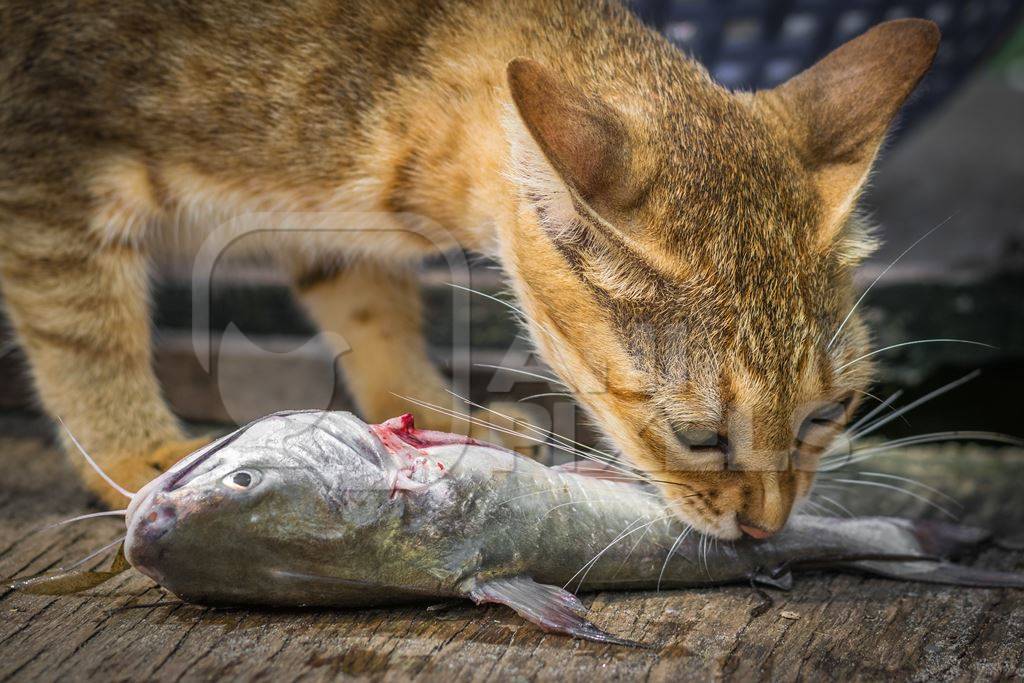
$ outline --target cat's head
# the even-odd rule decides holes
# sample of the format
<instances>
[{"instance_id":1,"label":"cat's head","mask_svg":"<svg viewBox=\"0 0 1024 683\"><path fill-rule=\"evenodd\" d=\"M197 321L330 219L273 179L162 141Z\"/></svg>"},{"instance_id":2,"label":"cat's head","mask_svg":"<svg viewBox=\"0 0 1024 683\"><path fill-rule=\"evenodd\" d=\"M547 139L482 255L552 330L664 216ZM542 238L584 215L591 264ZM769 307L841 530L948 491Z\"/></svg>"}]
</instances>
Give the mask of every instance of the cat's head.
<instances>
[{"instance_id":1,"label":"cat's head","mask_svg":"<svg viewBox=\"0 0 1024 683\"><path fill-rule=\"evenodd\" d=\"M650 64L637 64L634 81L610 89L596 69L593 84L571 82L558 71L526 59L514 60L507 69L514 108L508 124L519 200L517 228L504 238L503 254L541 352L621 453L661 485L675 511L698 530L725 538L773 533L784 525L796 501L810 489L822 450L840 433L871 378L867 332L857 314L847 318L853 304L852 269L874 244L855 216L855 205L893 117L931 64L940 37L934 24L917 19L885 23L847 44L779 88L754 94L729 92L714 84L705 73L669 50L652 49Z\"/></svg>"}]
</instances>

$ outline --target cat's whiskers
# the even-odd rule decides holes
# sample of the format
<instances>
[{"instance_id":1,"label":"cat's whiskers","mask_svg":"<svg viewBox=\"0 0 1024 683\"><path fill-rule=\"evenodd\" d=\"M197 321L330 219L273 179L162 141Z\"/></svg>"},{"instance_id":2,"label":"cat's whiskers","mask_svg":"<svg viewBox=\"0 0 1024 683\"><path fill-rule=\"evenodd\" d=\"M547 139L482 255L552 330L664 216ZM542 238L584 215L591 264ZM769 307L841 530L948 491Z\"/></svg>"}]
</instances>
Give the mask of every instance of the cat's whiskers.
<instances>
[{"instance_id":1,"label":"cat's whiskers","mask_svg":"<svg viewBox=\"0 0 1024 683\"><path fill-rule=\"evenodd\" d=\"M821 478L836 484L844 484L854 486L864 486L880 488L898 492L916 499L938 510L953 519L957 519L957 516L946 508L931 500L927 497L903 487L888 484L881 482L825 476ZM827 488L840 489L843 487L833 486L830 484L817 484L822 487Z\"/></svg>"},{"instance_id":2,"label":"cat's whiskers","mask_svg":"<svg viewBox=\"0 0 1024 683\"><path fill-rule=\"evenodd\" d=\"M963 506L959 501L938 489L916 479L908 477L886 473L870 471L863 471L858 473L865 476L894 480L917 486L927 491L944 499L948 502L958 507L962 508Z\"/></svg>"},{"instance_id":3,"label":"cat's whiskers","mask_svg":"<svg viewBox=\"0 0 1024 683\"><path fill-rule=\"evenodd\" d=\"M900 254L881 272L856 301L847 314L826 346L826 351L831 348L855 312L863 301L878 282L907 254L923 241L950 221L957 214L955 212L949 216L919 238Z\"/></svg>"},{"instance_id":4,"label":"cat's whiskers","mask_svg":"<svg viewBox=\"0 0 1024 683\"><path fill-rule=\"evenodd\" d=\"M980 370L976 370L960 378L944 385L932 391L885 416L865 425L867 416L858 421L854 426L847 430L843 434L847 442L851 443L864 437L921 405L930 401L974 379L980 375ZM896 399L902 392L897 392L890 397L889 402ZM881 406L875 408L869 416L873 413L877 413ZM828 457L832 452L826 451L823 457Z\"/></svg>"},{"instance_id":5,"label":"cat's whiskers","mask_svg":"<svg viewBox=\"0 0 1024 683\"><path fill-rule=\"evenodd\" d=\"M605 498L601 499L591 498L580 500L572 500L560 503L553 506L545 512L544 519L553 512L558 509L565 507L590 504L614 502L616 499ZM657 494L651 493L645 493L644 495L654 498L660 498ZM510 499L501 504L505 504L521 496L517 496L516 498ZM546 489L550 491L557 490L553 487ZM527 497L535 494L528 494L520 497Z\"/></svg>"},{"instance_id":6,"label":"cat's whiskers","mask_svg":"<svg viewBox=\"0 0 1024 683\"><path fill-rule=\"evenodd\" d=\"M529 423L512 417L472 401L449 390L451 395L463 401L470 406L493 414L514 424L521 424L525 428L545 439L551 438L565 446L573 449L573 452L579 452L589 454L589 459L602 462L622 472L631 472L631 470L621 465L620 461L613 455L547 430L543 430Z\"/></svg>"},{"instance_id":7,"label":"cat's whiskers","mask_svg":"<svg viewBox=\"0 0 1024 683\"><path fill-rule=\"evenodd\" d=\"M848 517L853 517L855 516L848 508L832 498L818 492L818 497L823 501L828 503L838 510L839 510Z\"/></svg>"},{"instance_id":8,"label":"cat's whiskers","mask_svg":"<svg viewBox=\"0 0 1024 683\"><path fill-rule=\"evenodd\" d=\"M832 456L822 459L822 464L829 465L818 470L822 472L835 471L847 466L873 458L879 454L911 446L933 443L940 443L958 441L983 441L1020 447L1024 448L1024 440L1013 436L993 432L977 431L946 431L912 436L893 440L873 446L852 451L841 456ZM838 461L835 465L831 463Z\"/></svg>"},{"instance_id":9,"label":"cat's whiskers","mask_svg":"<svg viewBox=\"0 0 1024 683\"><path fill-rule=\"evenodd\" d=\"M637 527L643 520L643 517L639 517L632 521L607 545L593 557L589 560L563 585L563 589L567 590L569 586L577 576L583 573L576 590L579 591L585 578L590 569L600 558L605 553L617 543L621 540L630 535L635 531L648 528L655 522L653 521L641 526Z\"/></svg>"},{"instance_id":10,"label":"cat's whiskers","mask_svg":"<svg viewBox=\"0 0 1024 683\"><path fill-rule=\"evenodd\" d=\"M873 418L888 407L892 409L892 404L903 394L903 390L898 390L884 400L880 400L879 404L873 408L836 436L832 444L824 451L819 464L830 460L847 459L851 457L853 452L852 445L858 429L865 425L870 426ZM841 453L840 446L848 452ZM898 411L893 409L894 414Z\"/></svg>"},{"instance_id":11,"label":"cat's whiskers","mask_svg":"<svg viewBox=\"0 0 1024 683\"><path fill-rule=\"evenodd\" d=\"M681 543L682 543L693 529L693 526L687 526L676 538L669 550L660 572L656 586L656 592L660 592L660 589L665 572L672 557Z\"/></svg>"},{"instance_id":12,"label":"cat's whiskers","mask_svg":"<svg viewBox=\"0 0 1024 683\"><path fill-rule=\"evenodd\" d=\"M866 353L851 361L837 367L834 371L839 372L866 359L890 350L916 345L936 343L956 343L979 346L991 349L997 348L992 345L972 340L967 340L951 338L934 338L932 339L924 339L894 344Z\"/></svg>"},{"instance_id":13,"label":"cat's whiskers","mask_svg":"<svg viewBox=\"0 0 1024 683\"><path fill-rule=\"evenodd\" d=\"M79 442L71 431L60 417L56 415L56 418L66 432L70 439L94 471L110 486L119 493L130 499L134 498L135 492L129 491L117 483L103 470L99 466Z\"/></svg>"},{"instance_id":14,"label":"cat's whiskers","mask_svg":"<svg viewBox=\"0 0 1024 683\"><path fill-rule=\"evenodd\" d=\"M572 391L572 388L562 381L554 377L521 369L498 365L479 363L473 365L479 367L515 373L556 384Z\"/></svg>"},{"instance_id":15,"label":"cat's whiskers","mask_svg":"<svg viewBox=\"0 0 1024 683\"><path fill-rule=\"evenodd\" d=\"M631 478L641 481L648 481L647 478L629 470L601 460L597 457L582 451L567 448L558 442L554 443L503 427L482 419L435 405L411 397L395 394L396 396L413 404L469 423L478 426L543 445L547 445L573 456L577 456L603 463L617 470L619 474L626 478Z\"/></svg>"},{"instance_id":16,"label":"cat's whiskers","mask_svg":"<svg viewBox=\"0 0 1024 683\"><path fill-rule=\"evenodd\" d=\"M59 571L70 571L79 567L92 559L113 548L119 544L125 541L127 535L123 535L87 555L79 560L68 566L59 568Z\"/></svg>"},{"instance_id":17,"label":"cat's whiskers","mask_svg":"<svg viewBox=\"0 0 1024 683\"><path fill-rule=\"evenodd\" d=\"M123 517L126 515L127 509L97 512L84 514L74 517L49 524L40 528L39 531L44 531L62 526L80 521L97 518L118 516Z\"/></svg>"},{"instance_id":18,"label":"cat's whiskers","mask_svg":"<svg viewBox=\"0 0 1024 683\"><path fill-rule=\"evenodd\" d=\"M580 590L590 571L596 564L602 556L623 539L637 532L664 521L673 518L674 514L669 514L659 517L639 526L635 526L645 518L643 516L632 522L617 536L606 546L574 574L570 578L562 588L567 590L569 585L575 580L577 576L580 576L576 591Z\"/></svg>"},{"instance_id":19,"label":"cat's whiskers","mask_svg":"<svg viewBox=\"0 0 1024 683\"><path fill-rule=\"evenodd\" d=\"M895 409L892 404L901 397L904 392L902 389L895 392L851 425L844 431L844 436L851 438L864 425L870 426L871 420L887 408L891 408Z\"/></svg>"},{"instance_id":20,"label":"cat's whiskers","mask_svg":"<svg viewBox=\"0 0 1024 683\"><path fill-rule=\"evenodd\" d=\"M709 543L710 536L706 534L701 534L700 546L700 556L703 563L706 574L710 577L710 573L708 559L709 548L710 542Z\"/></svg>"},{"instance_id":21,"label":"cat's whiskers","mask_svg":"<svg viewBox=\"0 0 1024 683\"><path fill-rule=\"evenodd\" d=\"M892 411L896 410L891 404L891 400L884 400L880 397L870 392L858 389L854 389L855 392L874 400L884 408L888 407ZM904 422L910 427L909 421L904 418ZM896 397L902 392L896 392Z\"/></svg>"},{"instance_id":22,"label":"cat's whiskers","mask_svg":"<svg viewBox=\"0 0 1024 683\"><path fill-rule=\"evenodd\" d=\"M830 511L822 505L808 498L803 501L800 510L802 514L807 508L818 510L821 514L814 516L822 516L827 517L831 516Z\"/></svg>"},{"instance_id":23,"label":"cat's whiskers","mask_svg":"<svg viewBox=\"0 0 1024 683\"><path fill-rule=\"evenodd\" d=\"M643 542L650 530L648 526L641 534L627 553L624 558L618 569L614 572L613 576L618 576L621 571L627 566L628 561L638 546Z\"/></svg>"},{"instance_id":24,"label":"cat's whiskers","mask_svg":"<svg viewBox=\"0 0 1024 683\"><path fill-rule=\"evenodd\" d=\"M520 319L520 323L528 330L538 330L544 334L550 340L557 345L561 345L562 342L556 338L553 334L537 321L529 316L524 310L500 298L460 284L454 283L448 283L450 287L462 290L466 292L480 296L497 303L507 308L511 311Z\"/></svg>"},{"instance_id":25,"label":"cat's whiskers","mask_svg":"<svg viewBox=\"0 0 1024 683\"><path fill-rule=\"evenodd\" d=\"M565 489L560 483L552 486L547 486L522 494L517 495L498 503L498 506L503 506L515 501L547 493L553 493L557 491L562 491ZM630 495L640 495L655 499L660 499L659 494L652 492L647 492L635 491ZM585 503L591 501L587 499L582 500L574 500L559 504L557 507L577 503ZM627 480L611 480L626 482Z\"/></svg>"},{"instance_id":26,"label":"cat's whiskers","mask_svg":"<svg viewBox=\"0 0 1024 683\"><path fill-rule=\"evenodd\" d=\"M509 429L469 414L460 412L408 396L397 394L393 394L397 397L410 403L430 410L468 423L472 425L486 428L496 432L513 436L541 444L548 444L545 441L517 431ZM576 454L575 450L571 452L572 454Z\"/></svg>"},{"instance_id":27,"label":"cat's whiskers","mask_svg":"<svg viewBox=\"0 0 1024 683\"><path fill-rule=\"evenodd\" d=\"M518 399L517 402L524 402L538 398L549 397L563 397L574 398L575 394L564 392L546 392L542 393L534 394Z\"/></svg>"}]
</instances>

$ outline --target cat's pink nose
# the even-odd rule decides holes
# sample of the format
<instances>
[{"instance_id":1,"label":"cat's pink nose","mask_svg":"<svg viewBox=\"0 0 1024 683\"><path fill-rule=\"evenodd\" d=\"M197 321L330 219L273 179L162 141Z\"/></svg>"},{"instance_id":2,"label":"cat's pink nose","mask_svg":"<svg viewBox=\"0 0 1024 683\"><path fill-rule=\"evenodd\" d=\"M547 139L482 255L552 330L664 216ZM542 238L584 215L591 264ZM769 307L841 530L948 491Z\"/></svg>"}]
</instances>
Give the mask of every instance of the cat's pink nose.
<instances>
[{"instance_id":1,"label":"cat's pink nose","mask_svg":"<svg viewBox=\"0 0 1024 683\"><path fill-rule=\"evenodd\" d=\"M760 528L746 525L742 523L738 525L740 530L745 534L753 538L761 540L766 539L772 536L773 532L764 530Z\"/></svg>"}]
</instances>

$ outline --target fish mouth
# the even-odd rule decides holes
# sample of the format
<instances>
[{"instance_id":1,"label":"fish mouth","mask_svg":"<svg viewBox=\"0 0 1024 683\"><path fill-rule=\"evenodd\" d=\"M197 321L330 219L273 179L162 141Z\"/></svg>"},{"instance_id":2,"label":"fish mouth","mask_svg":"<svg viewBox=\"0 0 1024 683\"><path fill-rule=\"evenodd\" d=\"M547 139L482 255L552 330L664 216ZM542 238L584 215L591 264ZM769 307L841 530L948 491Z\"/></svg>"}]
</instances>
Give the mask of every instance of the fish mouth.
<instances>
[{"instance_id":1,"label":"fish mouth","mask_svg":"<svg viewBox=\"0 0 1024 683\"><path fill-rule=\"evenodd\" d=\"M160 583L160 578L152 567L153 563L151 555L156 551L158 541L171 530L179 517L179 502L169 500L167 495L187 484L198 473L200 466L209 460L211 456L237 439L254 423L250 423L190 454L139 490L132 498L127 508L125 517L127 529L124 551L129 563L141 572Z\"/></svg>"},{"instance_id":2,"label":"fish mouth","mask_svg":"<svg viewBox=\"0 0 1024 683\"><path fill-rule=\"evenodd\" d=\"M156 560L160 552L159 542L173 527L178 517L177 507L164 500L165 492L152 485L158 483L159 478L137 493L133 498L126 514L127 531L124 543L124 553L129 563L139 571L160 584L162 578L155 568L158 564Z\"/></svg>"},{"instance_id":3,"label":"fish mouth","mask_svg":"<svg viewBox=\"0 0 1024 683\"><path fill-rule=\"evenodd\" d=\"M129 504L126 513L126 521L130 528L139 509L157 493L167 493L179 488L188 482L202 464L206 462L212 455L232 442L240 436L248 425L205 446L182 459L168 470L148 483L135 494Z\"/></svg>"}]
</instances>

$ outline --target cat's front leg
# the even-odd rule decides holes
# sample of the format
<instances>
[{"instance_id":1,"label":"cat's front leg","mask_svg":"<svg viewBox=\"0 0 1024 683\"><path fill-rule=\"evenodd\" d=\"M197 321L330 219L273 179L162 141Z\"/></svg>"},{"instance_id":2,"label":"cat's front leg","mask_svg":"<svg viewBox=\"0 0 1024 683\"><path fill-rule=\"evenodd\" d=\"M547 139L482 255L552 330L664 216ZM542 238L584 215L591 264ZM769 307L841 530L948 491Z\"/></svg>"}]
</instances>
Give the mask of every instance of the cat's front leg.
<instances>
[{"instance_id":1,"label":"cat's front leg","mask_svg":"<svg viewBox=\"0 0 1024 683\"><path fill-rule=\"evenodd\" d=\"M499 408L508 418L483 410L473 410L448 392L449 383L429 357L422 330L422 304L414 269L359 262L332 272L309 270L298 279L297 288L306 307L321 329L336 339L340 362L348 388L365 420L378 422L405 412L414 412L418 427L469 434L520 449L532 447L537 441L532 429L513 420L523 420L523 414ZM454 410L472 419L454 418L447 414ZM404 397L438 408L429 409L410 401ZM497 429L488 428L483 422L495 423ZM525 437L516 437L512 432L522 432Z\"/></svg>"},{"instance_id":2,"label":"cat's front leg","mask_svg":"<svg viewBox=\"0 0 1024 683\"><path fill-rule=\"evenodd\" d=\"M334 342L347 387L364 418L371 421L381 421L415 408L406 397L448 409L453 408L453 397L445 391L449 384L429 358L423 336L420 294L415 273L411 268L393 267L367 262L357 262L334 271L309 269L298 278L296 286L302 301L316 323ZM417 418L432 428L451 430L454 425L451 419L436 411L416 410Z\"/></svg>"},{"instance_id":3,"label":"cat's front leg","mask_svg":"<svg viewBox=\"0 0 1024 683\"><path fill-rule=\"evenodd\" d=\"M185 439L175 419L163 400L151 366L151 339L145 258L136 248L124 245L101 246L89 238L84 225L56 223L48 210L46 220L33 221L30 212L23 212L0 251L0 271L7 310L31 367L37 391L48 413L62 419L68 431L60 430L65 448L89 489L111 507L124 507L128 501L104 481L77 451L69 432L116 483L133 492L202 443Z\"/></svg>"}]
</instances>

